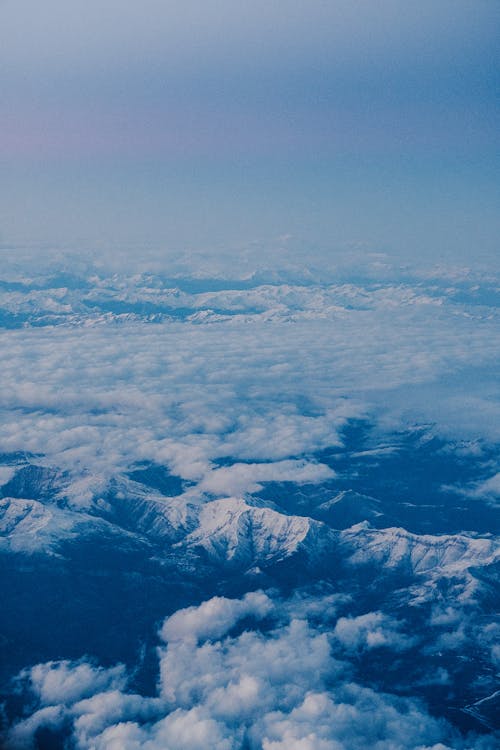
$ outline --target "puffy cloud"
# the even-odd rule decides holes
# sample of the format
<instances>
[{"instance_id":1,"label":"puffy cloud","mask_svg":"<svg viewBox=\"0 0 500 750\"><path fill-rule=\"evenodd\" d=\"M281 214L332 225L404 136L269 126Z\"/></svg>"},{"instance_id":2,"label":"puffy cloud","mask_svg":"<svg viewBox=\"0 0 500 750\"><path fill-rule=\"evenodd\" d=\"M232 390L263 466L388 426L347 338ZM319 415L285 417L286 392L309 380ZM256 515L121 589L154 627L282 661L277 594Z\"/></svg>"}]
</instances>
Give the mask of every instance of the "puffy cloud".
<instances>
[{"instance_id":1,"label":"puffy cloud","mask_svg":"<svg viewBox=\"0 0 500 750\"><path fill-rule=\"evenodd\" d=\"M273 614L281 624L277 627L247 630L232 636L229 631L242 617L260 618L270 614L270 600L264 593L256 592L238 600L216 598L178 612L165 621L160 635L168 641L158 649L160 676L158 697L144 697L125 692L123 667L101 670L83 662L38 665L23 677L29 680L31 691L38 697L39 709L11 729L6 746L10 748L31 748L35 731L42 726L70 726L72 745L79 750L204 750L208 747L220 750L289 750L360 750L369 747L378 750L428 750L442 747L464 750L473 746L462 741L446 723L432 718L419 702L378 692L350 681L348 666L333 659L327 629L316 622L293 618L296 597L283 604L275 600ZM486 739L478 740L475 748L494 748ZM299 605L297 614L304 615L304 607Z\"/></svg>"},{"instance_id":2,"label":"puffy cloud","mask_svg":"<svg viewBox=\"0 0 500 750\"><path fill-rule=\"evenodd\" d=\"M35 738L37 731L41 728L60 729L64 722L66 717L66 710L64 705L57 705L43 708L35 712L29 717L17 723L10 731L5 741L5 745L8 750L34 750L35 746Z\"/></svg>"},{"instance_id":3,"label":"puffy cloud","mask_svg":"<svg viewBox=\"0 0 500 750\"><path fill-rule=\"evenodd\" d=\"M396 651L403 650L410 647L414 643L413 639L401 633L401 624L391 617L379 612L372 612L356 617L340 617L335 626L334 635L338 642L347 650L359 651L381 647L387 647Z\"/></svg>"},{"instance_id":4,"label":"puffy cloud","mask_svg":"<svg viewBox=\"0 0 500 750\"><path fill-rule=\"evenodd\" d=\"M251 715L269 705L291 706L303 693L311 681L320 686L327 675L338 670L338 665L330 659L330 650L326 634L311 630L306 621L292 620L288 625L270 636L254 631L247 631L235 639L203 644L197 648L190 642L170 646L163 652L160 661L161 691L169 703L187 708L200 699L209 707L212 714L230 723L236 719L241 708L243 715Z\"/></svg>"},{"instance_id":5,"label":"puffy cloud","mask_svg":"<svg viewBox=\"0 0 500 750\"><path fill-rule=\"evenodd\" d=\"M222 597L215 597L198 606L180 610L166 619L160 632L162 639L169 643L179 641L218 639L244 617L252 616L258 619L265 617L273 608L272 602L267 595L261 592L250 592L240 600L233 600Z\"/></svg>"},{"instance_id":6,"label":"puffy cloud","mask_svg":"<svg viewBox=\"0 0 500 750\"><path fill-rule=\"evenodd\" d=\"M487 478L487 479L464 486L456 485L446 485L444 489L455 494L477 499L482 500L495 507L500 506L500 471Z\"/></svg>"},{"instance_id":7,"label":"puffy cloud","mask_svg":"<svg viewBox=\"0 0 500 750\"><path fill-rule=\"evenodd\" d=\"M440 738L442 730L437 722L433 722L418 705L381 695L355 684L347 683L339 688L332 696L322 693L307 693L302 702L286 715L282 712L274 712L264 717L263 750L285 750L291 747L308 749L323 748L327 750L363 750L367 747L377 750L413 748Z\"/></svg>"},{"instance_id":8,"label":"puffy cloud","mask_svg":"<svg viewBox=\"0 0 500 750\"><path fill-rule=\"evenodd\" d=\"M76 747L88 748L93 746L94 738L98 737L116 723L120 725L132 720L146 723L157 719L163 708L161 702L154 698L124 693L116 689L100 693L97 684L96 689L92 696L74 703L69 710L68 714L72 723L75 742Z\"/></svg>"},{"instance_id":9,"label":"puffy cloud","mask_svg":"<svg viewBox=\"0 0 500 750\"><path fill-rule=\"evenodd\" d=\"M75 664L66 660L57 662L49 662L37 665L28 670L21 673L21 679L28 679L33 691L38 697L42 705L49 705L59 703L71 703L94 694L96 692L111 689L124 689L127 680L125 670L121 665L108 669L92 665L84 661Z\"/></svg>"},{"instance_id":10,"label":"puffy cloud","mask_svg":"<svg viewBox=\"0 0 500 750\"><path fill-rule=\"evenodd\" d=\"M471 492L469 493L476 497L484 498L496 505L500 504L500 472L497 473L485 480L477 484Z\"/></svg>"},{"instance_id":11,"label":"puffy cloud","mask_svg":"<svg viewBox=\"0 0 500 750\"><path fill-rule=\"evenodd\" d=\"M275 481L288 481L298 483L318 483L332 478L336 475L332 469L324 465L303 461L293 461L289 460L270 463L251 463L243 464L239 463L212 471L199 485L199 489L219 495L240 495L246 492L255 492L262 488L262 482Z\"/></svg>"},{"instance_id":12,"label":"puffy cloud","mask_svg":"<svg viewBox=\"0 0 500 750\"><path fill-rule=\"evenodd\" d=\"M108 722L112 714L109 696L116 696L121 704L131 699L121 692L126 686L128 679L125 667L120 665L106 669L83 660L78 662L54 661L35 665L31 668L23 670L17 678L17 692L27 688L32 698L34 697L39 707L32 715L16 724L9 734L7 744L9 748L30 750L34 745L34 738L38 729L42 727L58 729L69 719L75 715L74 706L90 706L97 702L101 714L105 714ZM84 722L90 723L92 711L86 711ZM76 721L75 732L81 732ZM124 714L121 707L120 715Z\"/></svg>"},{"instance_id":13,"label":"puffy cloud","mask_svg":"<svg viewBox=\"0 0 500 750\"><path fill-rule=\"evenodd\" d=\"M212 748L216 750L234 750L242 745L236 736L242 732L235 728L233 737L227 736L227 728L205 715L203 711L196 707L188 711L176 710L149 728L143 729L135 723L122 723L109 727L93 741L93 747L97 750L202 750L202 748Z\"/></svg>"},{"instance_id":14,"label":"puffy cloud","mask_svg":"<svg viewBox=\"0 0 500 750\"><path fill-rule=\"evenodd\" d=\"M480 484L477 489L478 494L500 494L500 471Z\"/></svg>"},{"instance_id":15,"label":"puffy cloud","mask_svg":"<svg viewBox=\"0 0 500 750\"><path fill-rule=\"evenodd\" d=\"M463 621L464 613L459 609L449 605L444 607L439 605L433 607L431 615L429 619L429 624L435 626L441 626L448 627Z\"/></svg>"}]
</instances>

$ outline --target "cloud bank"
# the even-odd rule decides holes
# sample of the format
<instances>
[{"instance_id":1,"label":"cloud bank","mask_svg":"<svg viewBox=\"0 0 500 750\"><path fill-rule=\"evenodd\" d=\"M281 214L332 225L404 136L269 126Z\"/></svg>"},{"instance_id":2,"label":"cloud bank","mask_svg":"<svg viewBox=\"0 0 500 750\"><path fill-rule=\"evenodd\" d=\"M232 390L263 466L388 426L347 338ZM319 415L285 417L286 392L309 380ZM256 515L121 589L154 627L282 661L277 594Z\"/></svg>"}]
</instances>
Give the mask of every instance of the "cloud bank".
<instances>
[{"instance_id":1,"label":"cloud bank","mask_svg":"<svg viewBox=\"0 0 500 750\"><path fill-rule=\"evenodd\" d=\"M67 728L77 750L204 750L208 747L220 750L290 750L359 750L368 747L378 750L466 750L493 750L493 739L472 737L462 741L445 722L432 718L424 706L414 700L376 692L351 680L349 664L332 656L331 633L319 616L312 600L308 620L303 601L280 602L259 591L237 600L218 597L180 611L165 620L159 634L163 643L158 649L160 675L157 695L149 698L126 691L123 667L105 669L84 662L40 664L22 673L18 681L31 693L38 708L29 717L17 723L7 736L7 747L26 750L33 747L34 738L40 727ZM350 649L370 623L382 633L382 617L373 613L351 622L349 637L345 618L339 620L332 637ZM395 624L384 623L387 639L365 639L371 649L384 645L397 651L402 643L394 640ZM259 630L258 622L269 616L275 624ZM246 625L242 632L231 632L244 617Z\"/></svg>"},{"instance_id":2,"label":"cloud bank","mask_svg":"<svg viewBox=\"0 0 500 750\"><path fill-rule=\"evenodd\" d=\"M263 285L252 281L248 289L191 292L166 285L163 275L106 275L91 265L79 276L64 278L54 287L54 274L47 280L17 275L0 294L3 313L21 321L23 328L3 329L0 335L4 361L0 408L3 426L0 452L26 451L45 455L52 466L109 477L143 460L169 466L172 472L198 483L200 491L229 495L251 491L262 482L288 475L296 482L325 480L328 470L313 463L282 463L338 444L340 431L349 420L368 417L388 429L418 422L434 422L444 435L498 439L498 405L493 373L496 353L490 344L499 334L495 307L486 305L492 282L485 276L478 291L472 277L465 292L461 278L426 279L418 275L404 283L384 282ZM220 469L213 464L228 455L246 464ZM494 491L493 480L481 491Z\"/></svg>"}]
</instances>

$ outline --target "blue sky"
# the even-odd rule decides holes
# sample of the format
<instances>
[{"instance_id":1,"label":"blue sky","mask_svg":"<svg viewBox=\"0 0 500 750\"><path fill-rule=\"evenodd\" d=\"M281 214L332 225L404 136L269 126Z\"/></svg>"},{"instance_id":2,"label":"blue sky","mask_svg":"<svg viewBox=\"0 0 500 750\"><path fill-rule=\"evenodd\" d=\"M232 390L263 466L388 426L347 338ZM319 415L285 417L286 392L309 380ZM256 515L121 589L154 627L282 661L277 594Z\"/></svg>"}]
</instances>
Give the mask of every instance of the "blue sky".
<instances>
[{"instance_id":1,"label":"blue sky","mask_svg":"<svg viewBox=\"0 0 500 750\"><path fill-rule=\"evenodd\" d=\"M474 259L494 255L498 233L498 38L500 11L497 2L354 2L178 2L119 3L115 0L35 3L1 2L2 42L0 54L0 240L5 244L76 247L230 248L253 242L266 243L285 233L330 252L355 246L407 257Z\"/></svg>"}]
</instances>

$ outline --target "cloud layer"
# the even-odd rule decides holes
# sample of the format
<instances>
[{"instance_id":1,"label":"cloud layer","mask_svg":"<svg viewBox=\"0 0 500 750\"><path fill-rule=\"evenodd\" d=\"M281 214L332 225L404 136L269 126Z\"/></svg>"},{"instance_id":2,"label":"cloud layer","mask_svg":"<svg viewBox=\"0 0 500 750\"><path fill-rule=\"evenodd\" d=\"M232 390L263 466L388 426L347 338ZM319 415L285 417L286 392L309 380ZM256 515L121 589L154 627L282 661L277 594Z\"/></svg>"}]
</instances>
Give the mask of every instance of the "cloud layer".
<instances>
[{"instance_id":1,"label":"cloud layer","mask_svg":"<svg viewBox=\"0 0 500 750\"><path fill-rule=\"evenodd\" d=\"M158 651L160 674L157 697L147 698L124 691L124 672L120 666L106 670L82 662L74 664L66 662L37 665L19 677L40 707L28 718L19 722L10 732L7 747L18 750L31 748L35 732L41 727L67 727L78 750L204 750L208 747L220 750L260 749L265 750L360 750L368 746L377 750L443 750L447 748L492 750L494 741L486 737L461 740L447 724L430 717L424 706L412 700L375 692L352 681L348 664L332 657L328 628L318 618L314 600L308 618L304 600L280 604L259 591L238 600L216 598L178 612L165 620L161 630L162 644ZM394 640L394 624L386 623L375 613L358 619L356 640L370 619L380 636L384 627L387 634L384 644L397 651L402 643ZM350 650L354 639L346 637L346 619L339 620L333 636ZM269 616L281 625L259 630L258 621ZM242 633L230 633L243 617L248 624ZM373 648L383 645L380 638L368 645Z\"/></svg>"},{"instance_id":2,"label":"cloud layer","mask_svg":"<svg viewBox=\"0 0 500 750\"><path fill-rule=\"evenodd\" d=\"M326 478L327 469L313 464L278 463L288 458L312 454L339 441L339 430L351 419L367 416L384 421L387 427L418 421L435 421L442 432L459 436L499 437L493 373L494 351L490 343L499 334L494 310L479 299L474 305L458 301L463 289L429 282L423 287L418 275L411 284L256 285L246 290L193 293L165 287L161 277L98 277L95 268L72 286L36 291L39 282L2 293L6 312L38 326L1 332L4 367L0 407L3 425L0 451L44 454L54 466L109 475L144 460L168 465L175 474L200 483L202 491L228 495L252 490L260 482L288 475L295 481L315 481ZM247 462L244 466L214 469L213 462L227 455ZM258 466L255 460L275 463Z\"/></svg>"}]
</instances>

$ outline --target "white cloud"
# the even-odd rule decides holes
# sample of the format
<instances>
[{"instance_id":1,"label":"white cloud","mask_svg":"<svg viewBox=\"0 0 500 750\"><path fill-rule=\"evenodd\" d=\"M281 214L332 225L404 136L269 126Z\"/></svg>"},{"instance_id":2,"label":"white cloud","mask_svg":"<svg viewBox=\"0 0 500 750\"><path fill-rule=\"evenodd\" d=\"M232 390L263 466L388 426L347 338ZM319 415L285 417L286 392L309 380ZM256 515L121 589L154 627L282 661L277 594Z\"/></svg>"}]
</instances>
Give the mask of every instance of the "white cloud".
<instances>
[{"instance_id":1,"label":"white cloud","mask_svg":"<svg viewBox=\"0 0 500 750\"><path fill-rule=\"evenodd\" d=\"M66 716L66 711L64 705L55 705L42 708L35 712L29 717L20 722L11 729L6 740L6 748L9 750L34 750L35 746L35 736L38 729L42 727L58 729L62 724Z\"/></svg>"},{"instance_id":2,"label":"white cloud","mask_svg":"<svg viewBox=\"0 0 500 750\"><path fill-rule=\"evenodd\" d=\"M391 617L379 612L371 612L357 617L342 617L337 621L334 631L334 635L338 642L348 651L359 651L382 647L387 647L395 651L399 651L409 648L415 641L401 632L401 624Z\"/></svg>"},{"instance_id":3,"label":"white cloud","mask_svg":"<svg viewBox=\"0 0 500 750\"><path fill-rule=\"evenodd\" d=\"M272 602L267 595L261 592L253 592L246 594L242 600L232 600L222 597L216 597L209 600L196 607L191 607L179 611L166 619L161 630L161 637L168 643L193 639L197 640L218 639L242 618L250 615L259 619L266 616L272 609Z\"/></svg>"},{"instance_id":4,"label":"white cloud","mask_svg":"<svg viewBox=\"0 0 500 750\"><path fill-rule=\"evenodd\" d=\"M262 483L272 481L288 481L298 483L318 483L335 477L335 472L327 466L303 461L292 461L288 460L271 463L260 463L234 464L228 467L224 467L211 471L208 475L199 485L200 490L218 495L238 495L255 492L262 488Z\"/></svg>"},{"instance_id":5,"label":"white cloud","mask_svg":"<svg viewBox=\"0 0 500 750\"><path fill-rule=\"evenodd\" d=\"M161 635L168 642L159 648L160 676L158 697L148 698L123 692L123 667L102 670L83 663L38 665L24 675L41 707L10 730L8 748L28 747L38 726L54 726L69 721L75 748L82 750L203 750L208 747L220 750L241 750L245 743L252 750L284 750L290 748L321 750L361 750L368 747L378 750L419 750L442 747L465 750L466 746L446 723L435 720L415 701L377 692L350 681L347 665L332 658L327 631L303 619L293 619L294 600L273 606L266 595L256 591L240 600L216 598L174 614L165 621ZM271 612L283 623L268 631L250 629L232 637L227 634L238 620L249 615L260 619ZM492 750L486 739L478 741L474 747ZM304 613L303 603L298 602L299 610ZM51 698L54 705L45 705Z\"/></svg>"},{"instance_id":6,"label":"white cloud","mask_svg":"<svg viewBox=\"0 0 500 750\"><path fill-rule=\"evenodd\" d=\"M400 427L402 420L439 418L440 428L462 433L495 431L494 405L485 402L491 384L488 367L492 361L491 341L497 334L495 320L479 314L474 318L465 317L458 306L407 285L358 286L351 284L327 286L287 286L173 296L174 304L202 307L208 301L229 311L237 303L243 312L216 325L166 321L155 324L137 319L119 321L102 315L99 325L84 327L61 325L2 332L3 377L0 407L3 426L0 450L45 454L48 461L79 473L85 468L93 474L108 474L143 459L169 464L173 471L226 495L266 480L265 467L244 482L245 467L212 470L212 462L223 455L246 461L280 462L339 443L339 429L351 418L370 415L385 419L388 425ZM156 298L142 279L122 279L131 299ZM82 290L71 290L72 312L85 322L93 316L81 307ZM123 296L118 280L104 278L99 281L111 302ZM450 371L465 373L450 385L448 375ZM257 306L266 311L267 319L251 311ZM446 389L439 391L439 382L446 377ZM433 393L433 411L430 415L429 398ZM169 290L160 292L171 303ZM464 410L467 398L472 408Z\"/></svg>"},{"instance_id":7,"label":"white cloud","mask_svg":"<svg viewBox=\"0 0 500 750\"><path fill-rule=\"evenodd\" d=\"M36 665L26 672L21 672L21 679L29 678L33 692L37 695L42 705L47 705L59 703L72 703L100 691L111 689L123 689L127 681L126 673L124 667L120 665L109 669L91 665L84 661L80 663L73 663L66 660L57 662L50 662Z\"/></svg>"},{"instance_id":8,"label":"white cloud","mask_svg":"<svg viewBox=\"0 0 500 750\"><path fill-rule=\"evenodd\" d=\"M0 466L0 486L4 485L16 474L17 467L13 466Z\"/></svg>"},{"instance_id":9,"label":"white cloud","mask_svg":"<svg viewBox=\"0 0 500 750\"><path fill-rule=\"evenodd\" d=\"M500 503L500 471L482 482L478 483L470 494L477 497L486 498L493 502Z\"/></svg>"}]
</instances>

